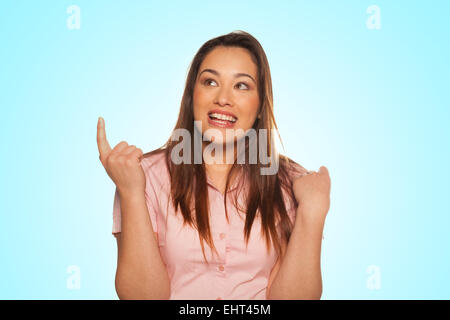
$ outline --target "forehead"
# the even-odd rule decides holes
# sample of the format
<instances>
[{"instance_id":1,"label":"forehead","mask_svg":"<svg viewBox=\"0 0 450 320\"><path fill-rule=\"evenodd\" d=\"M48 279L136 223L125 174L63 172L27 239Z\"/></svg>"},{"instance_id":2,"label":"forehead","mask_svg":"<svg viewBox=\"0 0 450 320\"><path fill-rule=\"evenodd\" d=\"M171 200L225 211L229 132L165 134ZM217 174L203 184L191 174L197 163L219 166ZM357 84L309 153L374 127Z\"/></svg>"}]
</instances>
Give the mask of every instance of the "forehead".
<instances>
[{"instance_id":1,"label":"forehead","mask_svg":"<svg viewBox=\"0 0 450 320\"><path fill-rule=\"evenodd\" d=\"M257 66L253 61L251 55L249 51L243 48L235 47L226 47L220 46L215 48L207 55L203 61L200 66L200 72L206 68L213 69L217 71L222 75L223 74L232 76L235 73L247 73L251 75L256 79L257 71Z\"/></svg>"}]
</instances>

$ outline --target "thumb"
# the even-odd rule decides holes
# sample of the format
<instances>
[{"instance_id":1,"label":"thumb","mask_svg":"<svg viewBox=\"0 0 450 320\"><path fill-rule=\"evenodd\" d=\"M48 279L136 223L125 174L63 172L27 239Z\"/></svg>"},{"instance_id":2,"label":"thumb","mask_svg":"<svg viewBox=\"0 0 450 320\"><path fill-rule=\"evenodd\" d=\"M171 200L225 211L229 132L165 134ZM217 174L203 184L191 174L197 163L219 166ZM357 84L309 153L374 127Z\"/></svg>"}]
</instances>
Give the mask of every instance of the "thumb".
<instances>
[{"instance_id":1,"label":"thumb","mask_svg":"<svg viewBox=\"0 0 450 320\"><path fill-rule=\"evenodd\" d=\"M111 151L111 148L106 138L105 125L104 119L101 117L98 118L97 129L97 143L100 156L99 157L103 164L103 160L108 156Z\"/></svg>"},{"instance_id":2,"label":"thumb","mask_svg":"<svg viewBox=\"0 0 450 320\"><path fill-rule=\"evenodd\" d=\"M324 173L328 173L328 169L324 166L322 166L319 168L319 172Z\"/></svg>"}]
</instances>

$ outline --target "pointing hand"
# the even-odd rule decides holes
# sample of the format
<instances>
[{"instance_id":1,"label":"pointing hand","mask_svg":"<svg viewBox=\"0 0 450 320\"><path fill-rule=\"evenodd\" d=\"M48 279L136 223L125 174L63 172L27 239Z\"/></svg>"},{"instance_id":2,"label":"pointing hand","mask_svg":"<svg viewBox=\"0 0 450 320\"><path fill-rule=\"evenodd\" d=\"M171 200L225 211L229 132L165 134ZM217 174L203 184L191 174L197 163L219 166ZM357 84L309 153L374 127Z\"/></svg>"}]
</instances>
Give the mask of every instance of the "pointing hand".
<instances>
[{"instance_id":1,"label":"pointing hand","mask_svg":"<svg viewBox=\"0 0 450 320\"><path fill-rule=\"evenodd\" d=\"M140 162L143 154L142 150L133 145L128 145L126 141L119 142L112 150L107 140L105 129L105 123L103 118L99 117L97 125L97 142L99 153L99 158L108 175L115 184L120 193L126 193L131 194L144 192L145 188L145 175Z\"/></svg>"}]
</instances>

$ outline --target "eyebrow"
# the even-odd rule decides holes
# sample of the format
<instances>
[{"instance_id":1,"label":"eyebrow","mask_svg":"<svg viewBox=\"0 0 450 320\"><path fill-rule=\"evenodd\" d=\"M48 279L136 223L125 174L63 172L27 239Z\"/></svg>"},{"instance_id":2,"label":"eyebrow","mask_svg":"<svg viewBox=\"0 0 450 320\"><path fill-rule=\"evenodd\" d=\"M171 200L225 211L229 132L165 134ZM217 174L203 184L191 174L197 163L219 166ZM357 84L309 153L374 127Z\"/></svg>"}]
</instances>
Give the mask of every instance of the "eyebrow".
<instances>
[{"instance_id":1,"label":"eyebrow","mask_svg":"<svg viewBox=\"0 0 450 320\"><path fill-rule=\"evenodd\" d=\"M244 73L236 73L234 76L235 78L243 76L248 77L256 84L256 82L253 77L248 74ZM209 72L215 75L220 76L220 73L217 71L213 69L204 69L204 70L200 72L199 76L204 72Z\"/></svg>"}]
</instances>

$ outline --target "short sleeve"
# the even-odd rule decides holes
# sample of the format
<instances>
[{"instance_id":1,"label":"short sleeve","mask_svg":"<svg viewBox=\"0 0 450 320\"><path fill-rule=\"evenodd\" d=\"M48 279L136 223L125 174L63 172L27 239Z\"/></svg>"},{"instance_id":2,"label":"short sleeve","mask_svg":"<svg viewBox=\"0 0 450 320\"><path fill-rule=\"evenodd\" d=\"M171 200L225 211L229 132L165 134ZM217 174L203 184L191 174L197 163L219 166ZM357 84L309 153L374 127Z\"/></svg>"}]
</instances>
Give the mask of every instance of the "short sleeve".
<instances>
[{"instance_id":1,"label":"short sleeve","mask_svg":"<svg viewBox=\"0 0 450 320\"><path fill-rule=\"evenodd\" d=\"M158 200L155 187L153 186L152 179L149 179L148 173L146 176L146 186L145 193L146 203L154 233L157 232L158 228L157 223L157 214L159 210ZM121 232L121 214L120 195L116 187L114 198L113 207L113 221L112 234L115 235ZM145 168L144 166L144 171L146 171Z\"/></svg>"}]
</instances>

